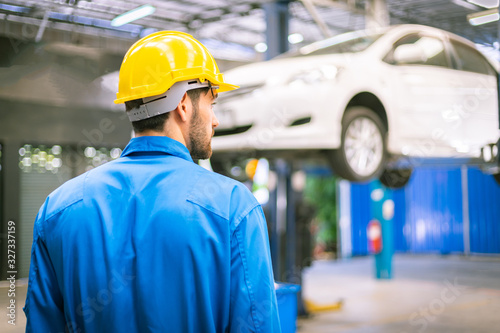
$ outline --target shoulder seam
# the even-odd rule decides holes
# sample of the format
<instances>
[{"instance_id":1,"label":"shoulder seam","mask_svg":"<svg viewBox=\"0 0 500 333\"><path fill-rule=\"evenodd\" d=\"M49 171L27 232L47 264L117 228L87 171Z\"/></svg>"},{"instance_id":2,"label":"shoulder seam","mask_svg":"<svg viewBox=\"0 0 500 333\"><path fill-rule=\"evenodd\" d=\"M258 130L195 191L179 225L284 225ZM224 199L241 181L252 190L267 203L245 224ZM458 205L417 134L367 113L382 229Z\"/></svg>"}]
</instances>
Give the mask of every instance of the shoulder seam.
<instances>
[{"instance_id":1,"label":"shoulder seam","mask_svg":"<svg viewBox=\"0 0 500 333\"><path fill-rule=\"evenodd\" d=\"M86 181L90 173L91 172L87 172L85 175L85 179L84 177L82 184L81 197L77 198L66 205L65 205L59 209L54 211L54 212L45 218L44 221L51 219L53 217L58 214L62 211L73 205L78 202L83 200L85 189Z\"/></svg>"},{"instance_id":2,"label":"shoulder seam","mask_svg":"<svg viewBox=\"0 0 500 333\"><path fill-rule=\"evenodd\" d=\"M44 221L46 221L52 218L56 215L60 213L71 206L78 202L83 200L83 198L78 198L58 210L55 211L50 215L43 220Z\"/></svg>"},{"instance_id":3,"label":"shoulder seam","mask_svg":"<svg viewBox=\"0 0 500 333\"><path fill-rule=\"evenodd\" d=\"M229 221L229 218L224 216L216 210L213 208L206 205L203 205L189 198L187 198L186 201L198 206L199 207L208 211L218 216L227 221Z\"/></svg>"},{"instance_id":4,"label":"shoulder seam","mask_svg":"<svg viewBox=\"0 0 500 333\"><path fill-rule=\"evenodd\" d=\"M246 217L255 209L261 204L257 203L256 203L252 206L251 206L241 214L240 215L234 222L235 226L235 230L234 230L235 232L237 228L242 220Z\"/></svg>"}]
</instances>

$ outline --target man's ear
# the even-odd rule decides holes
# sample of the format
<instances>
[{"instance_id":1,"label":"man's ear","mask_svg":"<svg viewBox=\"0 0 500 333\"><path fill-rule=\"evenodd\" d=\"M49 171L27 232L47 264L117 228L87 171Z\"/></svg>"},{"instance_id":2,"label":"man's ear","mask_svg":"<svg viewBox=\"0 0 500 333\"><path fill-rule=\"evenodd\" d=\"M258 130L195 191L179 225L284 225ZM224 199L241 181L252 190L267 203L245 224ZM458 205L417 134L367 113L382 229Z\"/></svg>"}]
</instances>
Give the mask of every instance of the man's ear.
<instances>
[{"instance_id":1,"label":"man's ear","mask_svg":"<svg viewBox=\"0 0 500 333\"><path fill-rule=\"evenodd\" d=\"M183 96L176 109L175 110L179 116L182 121L185 122L189 120L188 114L190 111L192 104L191 106L191 101L186 92Z\"/></svg>"}]
</instances>

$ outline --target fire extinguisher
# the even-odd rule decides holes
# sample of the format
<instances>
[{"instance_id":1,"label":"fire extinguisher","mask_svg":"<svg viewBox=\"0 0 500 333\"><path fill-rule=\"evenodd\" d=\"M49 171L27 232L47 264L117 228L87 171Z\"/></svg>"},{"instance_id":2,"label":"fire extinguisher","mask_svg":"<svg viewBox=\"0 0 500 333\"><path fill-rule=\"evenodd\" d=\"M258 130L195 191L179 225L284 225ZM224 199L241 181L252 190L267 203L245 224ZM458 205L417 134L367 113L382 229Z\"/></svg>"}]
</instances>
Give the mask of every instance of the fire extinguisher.
<instances>
[{"instance_id":1,"label":"fire extinguisher","mask_svg":"<svg viewBox=\"0 0 500 333\"><path fill-rule=\"evenodd\" d=\"M374 219L374 220L370 221L367 228L367 232L369 252L372 254L377 254L381 252L383 244L382 243L382 235L381 224L378 220Z\"/></svg>"}]
</instances>

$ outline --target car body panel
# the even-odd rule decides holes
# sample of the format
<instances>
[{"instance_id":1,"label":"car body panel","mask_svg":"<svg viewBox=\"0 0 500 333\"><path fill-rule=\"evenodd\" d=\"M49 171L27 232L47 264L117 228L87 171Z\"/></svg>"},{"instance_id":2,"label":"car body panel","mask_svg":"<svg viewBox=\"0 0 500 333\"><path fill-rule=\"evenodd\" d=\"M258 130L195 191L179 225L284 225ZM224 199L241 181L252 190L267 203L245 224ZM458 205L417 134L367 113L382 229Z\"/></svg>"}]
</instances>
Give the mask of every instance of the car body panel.
<instances>
[{"instance_id":1,"label":"car body panel","mask_svg":"<svg viewBox=\"0 0 500 333\"><path fill-rule=\"evenodd\" d=\"M474 44L460 37L438 29L416 25L402 25L385 29L380 37L370 46L361 52L277 58L269 61L242 66L226 73L227 81L242 86L240 92L222 94L216 108L220 123L212 143L214 153L236 151L244 149L257 151L338 149L341 143L342 118L354 97L360 94L369 94L380 103L387 120L387 149L391 156L413 156L421 158L453 158L459 160L478 159L482 145L498 141L499 135L496 76L463 71L457 68L456 53L449 43L450 39L474 48ZM391 50L395 42L411 34L418 34L425 45L425 52L442 52L446 57L447 67L411 64L407 65L390 64L383 59ZM225 131L229 133L237 127L248 129L240 133L229 135L217 135ZM442 41L444 50L428 51L437 45L435 39ZM488 59L494 71L498 72L498 64Z\"/></svg>"}]
</instances>

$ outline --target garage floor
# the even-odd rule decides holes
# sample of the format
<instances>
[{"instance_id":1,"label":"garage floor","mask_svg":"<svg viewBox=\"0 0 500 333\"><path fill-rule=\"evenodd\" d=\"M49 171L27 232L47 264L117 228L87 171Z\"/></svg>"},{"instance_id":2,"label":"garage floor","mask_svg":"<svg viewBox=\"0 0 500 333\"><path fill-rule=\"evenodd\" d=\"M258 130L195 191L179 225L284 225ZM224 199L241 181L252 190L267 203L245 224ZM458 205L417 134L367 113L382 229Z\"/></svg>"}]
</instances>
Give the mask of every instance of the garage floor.
<instances>
[{"instance_id":1,"label":"garage floor","mask_svg":"<svg viewBox=\"0 0 500 333\"><path fill-rule=\"evenodd\" d=\"M394 256L394 280L377 280L372 278L374 259L369 257L352 259L347 261L318 261L305 271L303 291L305 298L319 304L326 304L342 299L343 303L341 310L313 315L306 319L298 319L299 333L354 332L373 333L377 332L398 333L424 332L428 333L467 332L477 333L486 332L500 332L500 258L485 257L423 256Z\"/></svg>"},{"instance_id":2,"label":"garage floor","mask_svg":"<svg viewBox=\"0 0 500 333\"><path fill-rule=\"evenodd\" d=\"M373 257L359 258L343 261L317 261L304 272L304 280L303 293L305 298L319 305L333 303L341 299L343 303L341 310L316 314L298 320L298 333L332 333L336 332L357 333L411 333L415 332L438 333L465 333L500 332L500 257L462 257L416 256L400 255L394 257L394 280L377 280L373 278ZM16 326L7 324L6 307L9 303L7 281L0 282L0 331L5 333L24 332L25 318L22 311L26 290L26 280L19 280L16 289L17 303Z\"/></svg>"}]
</instances>

